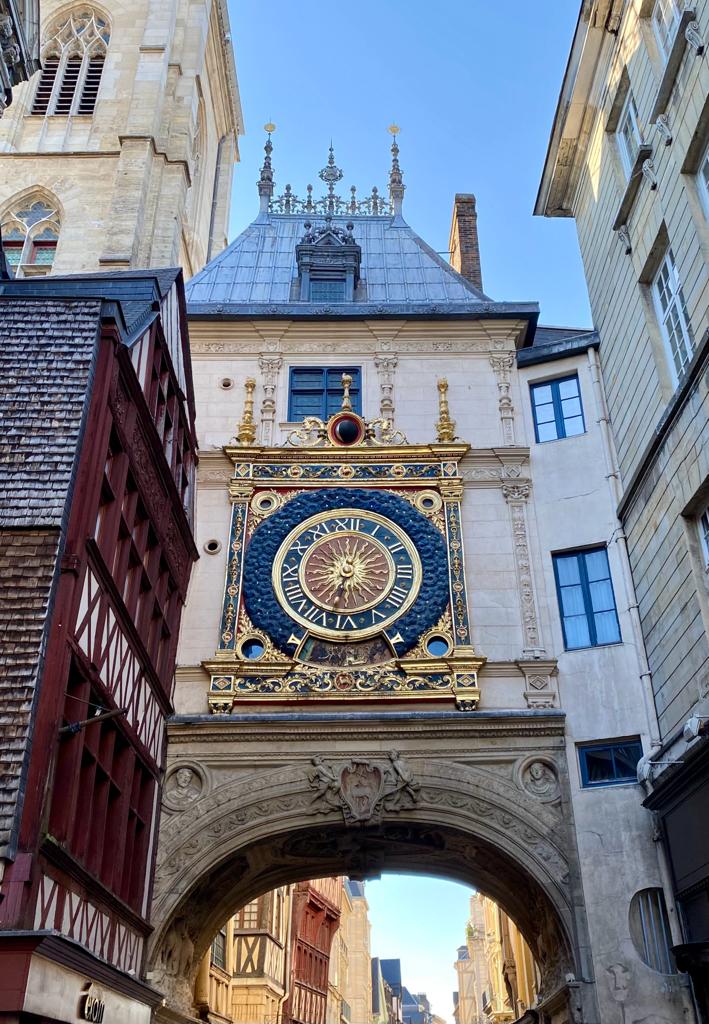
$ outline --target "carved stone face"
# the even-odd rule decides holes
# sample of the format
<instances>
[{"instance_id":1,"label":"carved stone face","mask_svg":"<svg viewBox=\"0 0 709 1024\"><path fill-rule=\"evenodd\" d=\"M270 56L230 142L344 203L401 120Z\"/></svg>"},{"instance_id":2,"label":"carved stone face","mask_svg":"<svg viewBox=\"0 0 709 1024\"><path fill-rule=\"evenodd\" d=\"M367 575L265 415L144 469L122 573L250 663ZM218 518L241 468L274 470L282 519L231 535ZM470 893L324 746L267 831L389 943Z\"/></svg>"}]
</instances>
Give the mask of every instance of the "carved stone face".
<instances>
[{"instance_id":1,"label":"carved stone face","mask_svg":"<svg viewBox=\"0 0 709 1024\"><path fill-rule=\"evenodd\" d=\"M192 773L191 769L186 768L182 768L177 771L176 776L177 787L181 790L185 790L189 787L192 780Z\"/></svg>"}]
</instances>

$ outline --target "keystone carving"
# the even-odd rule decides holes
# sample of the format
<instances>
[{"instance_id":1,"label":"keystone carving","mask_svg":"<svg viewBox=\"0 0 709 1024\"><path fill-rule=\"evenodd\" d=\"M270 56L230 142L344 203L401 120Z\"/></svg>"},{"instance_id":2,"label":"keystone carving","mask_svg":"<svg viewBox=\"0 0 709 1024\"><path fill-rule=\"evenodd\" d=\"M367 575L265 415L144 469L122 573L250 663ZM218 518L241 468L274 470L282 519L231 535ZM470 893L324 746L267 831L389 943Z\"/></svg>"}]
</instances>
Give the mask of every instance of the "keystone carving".
<instances>
[{"instance_id":1,"label":"keystone carving","mask_svg":"<svg viewBox=\"0 0 709 1024\"><path fill-rule=\"evenodd\" d=\"M352 759L342 762L325 762L319 754L312 758L313 767L308 774L310 785L315 791L311 804L317 812L326 813L333 809L341 809L346 825L352 825L380 821L383 811L394 812L413 807L418 800L420 788L407 764L397 751L393 750L389 753L389 762Z\"/></svg>"}]
</instances>

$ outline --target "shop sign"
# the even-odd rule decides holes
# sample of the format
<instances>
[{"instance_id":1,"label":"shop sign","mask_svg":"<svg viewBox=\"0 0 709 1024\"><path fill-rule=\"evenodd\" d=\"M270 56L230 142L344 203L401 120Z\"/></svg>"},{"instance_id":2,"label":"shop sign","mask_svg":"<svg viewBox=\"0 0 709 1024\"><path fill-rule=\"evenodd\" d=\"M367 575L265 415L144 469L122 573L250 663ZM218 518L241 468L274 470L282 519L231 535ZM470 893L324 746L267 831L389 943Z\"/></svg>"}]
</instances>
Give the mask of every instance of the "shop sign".
<instances>
[{"instance_id":1,"label":"shop sign","mask_svg":"<svg viewBox=\"0 0 709 1024\"><path fill-rule=\"evenodd\" d=\"M105 1004L102 990L92 982L82 994L80 1006L80 1016L82 1020L93 1022L93 1024L102 1024L104 1018Z\"/></svg>"}]
</instances>

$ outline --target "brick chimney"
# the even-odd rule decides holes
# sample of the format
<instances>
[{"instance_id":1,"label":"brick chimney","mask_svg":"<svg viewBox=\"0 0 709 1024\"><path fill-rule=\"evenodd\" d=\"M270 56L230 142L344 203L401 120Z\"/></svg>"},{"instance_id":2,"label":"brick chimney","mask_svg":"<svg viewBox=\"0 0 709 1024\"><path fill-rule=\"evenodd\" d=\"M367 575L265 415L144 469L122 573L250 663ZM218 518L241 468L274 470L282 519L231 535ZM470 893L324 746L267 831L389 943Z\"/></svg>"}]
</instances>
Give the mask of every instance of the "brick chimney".
<instances>
[{"instance_id":1,"label":"brick chimney","mask_svg":"<svg viewBox=\"0 0 709 1024\"><path fill-rule=\"evenodd\" d=\"M478 240L476 202L474 194L456 194L449 241L450 263L455 270L467 279L477 288L482 290L481 264Z\"/></svg>"}]
</instances>

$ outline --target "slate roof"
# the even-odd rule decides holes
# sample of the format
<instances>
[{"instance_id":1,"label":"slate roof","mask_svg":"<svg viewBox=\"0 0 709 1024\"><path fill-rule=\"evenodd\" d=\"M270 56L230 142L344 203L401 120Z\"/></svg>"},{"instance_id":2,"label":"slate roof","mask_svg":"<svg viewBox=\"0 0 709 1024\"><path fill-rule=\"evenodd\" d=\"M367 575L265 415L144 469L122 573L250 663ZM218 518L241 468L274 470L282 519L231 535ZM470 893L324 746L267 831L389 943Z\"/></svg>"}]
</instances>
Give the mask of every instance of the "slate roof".
<instances>
[{"instance_id":1,"label":"slate roof","mask_svg":"<svg viewBox=\"0 0 709 1024\"><path fill-rule=\"evenodd\" d=\"M53 296L71 298L82 297L95 297L118 302L126 331L123 343L129 345L137 337L155 314L159 300L165 296L181 272L181 268L158 268L146 270L134 270L55 276L4 282L0 288L0 294L27 295L30 290L43 297Z\"/></svg>"},{"instance_id":2,"label":"slate roof","mask_svg":"<svg viewBox=\"0 0 709 1024\"><path fill-rule=\"evenodd\" d=\"M351 220L354 225L354 239L362 248L361 277L366 286L366 303L371 304L391 303L480 302L491 301L432 250L401 218L366 216L337 216L332 219L335 226L342 227ZM291 284L298 277L295 248L305 233L306 216L269 213L261 215L221 253L187 283L187 297L191 307L216 304L282 304L291 302ZM333 312L345 312L350 303L333 304Z\"/></svg>"},{"instance_id":3,"label":"slate roof","mask_svg":"<svg viewBox=\"0 0 709 1024\"><path fill-rule=\"evenodd\" d=\"M62 521L79 435L91 365L97 341L101 303L99 299L71 301L0 297L0 527L59 527Z\"/></svg>"},{"instance_id":4,"label":"slate roof","mask_svg":"<svg viewBox=\"0 0 709 1024\"><path fill-rule=\"evenodd\" d=\"M0 856L13 854L18 796L25 769L33 709L46 638L49 607L63 524L90 386L90 376L97 343L101 300L70 300L0 296L0 581Z\"/></svg>"},{"instance_id":5,"label":"slate roof","mask_svg":"<svg viewBox=\"0 0 709 1024\"><path fill-rule=\"evenodd\" d=\"M594 329L579 328L552 327L541 325L536 328L532 343L521 349L517 353L517 366L527 366L562 358L585 351L589 348L599 346L600 340L598 333Z\"/></svg>"}]
</instances>

